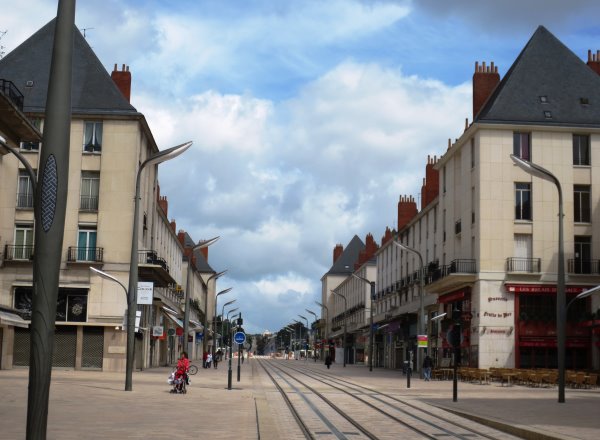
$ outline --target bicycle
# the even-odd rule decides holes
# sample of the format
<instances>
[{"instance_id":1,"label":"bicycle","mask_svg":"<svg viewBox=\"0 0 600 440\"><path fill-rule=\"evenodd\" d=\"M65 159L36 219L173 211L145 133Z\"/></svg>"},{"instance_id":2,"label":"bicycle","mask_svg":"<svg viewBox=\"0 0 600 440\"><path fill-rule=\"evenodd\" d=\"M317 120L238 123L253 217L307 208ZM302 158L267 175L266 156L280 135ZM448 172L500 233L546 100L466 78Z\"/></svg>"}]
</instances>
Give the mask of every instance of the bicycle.
<instances>
[{"instance_id":1,"label":"bicycle","mask_svg":"<svg viewBox=\"0 0 600 440\"><path fill-rule=\"evenodd\" d=\"M198 367L194 365L190 365L189 367L188 374L193 375L195 375L198 371Z\"/></svg>"}]
</instances>

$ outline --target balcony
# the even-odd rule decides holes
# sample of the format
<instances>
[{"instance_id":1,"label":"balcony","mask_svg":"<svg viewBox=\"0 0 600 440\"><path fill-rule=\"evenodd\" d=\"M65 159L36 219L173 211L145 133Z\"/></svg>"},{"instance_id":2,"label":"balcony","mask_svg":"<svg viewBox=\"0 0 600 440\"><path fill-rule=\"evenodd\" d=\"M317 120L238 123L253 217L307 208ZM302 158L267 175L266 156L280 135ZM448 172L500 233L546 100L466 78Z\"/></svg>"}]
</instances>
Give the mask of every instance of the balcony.
<instances>
[{"instance_id":1,"label":"balcony","mask_svg":"<svg viewBox=\"0 0 600 440\"><path fill-rule=\"evenodd\" d=\"M426 283L427 284L439 283L439 288L448 288L462 283L475 281L476 267L476 260L472 259L458 259L451 261L449 265L439 266L436 265L431 267L425 277Z\"/></svg>"},{"instance_id":2,"label":"balcony","mask_svg":"<svg viewBox=\"0 0 600 440\"><path fill-rule=\"evenodd\" d=\"M518 272L525 273L539 273L541 270L541 258L523 258L511 257L506 259L506 271L510 273Z\"/></svg>"},{"instance_id":3,"label":"balcony","mask_svg":"<svg viewBox=\"0 0 600 440\"><path fill-rule=\"evenodd\" d=\"M164 258L160 257L155 250L140 250L138 253L138 274L141 279L154 282L156 286L161 286L165 287L176 282L172 277L171 277L168 264Z\"/></svg>"},{"instance_id":4,"label":"balcony","mask_svg":"<svg viewBox=\"0 0 600 440\"><path fill-rule=\"evenodd\" d=\"M98 196L86 196L82 195L81 197L80 195L80 210L83 211L91 211L93 212L98 210Z\"/></svg>"},{"instance_id":5,"label":"balcony","mask_svg":"<svg viewBox=\"0 0 600 440\"><path fill-rule=\"evenodd\" d=\"M23 112L24 96L18 89L13 82L5 79L0 79L0 90L18 109Z\"/></svg>"},{"instance_id":6,"label":"balcony","mask_svg":"<svg viewBox=\"0 0 600 440\"><path fill-rule=\"evenodd\" d=\"M600 275L600 260L592 260L572 259L568 259L568 273L573 274Z\"/></svg>"},{"instance_id":7,"label":"balcony","mask_svg":"<svg viewBox=\"0 0 600 440\"><path fill-rule=\"evenodd\" d=\"M33 255L34 245L10 245L6 244L4 252L4 261L7 262L11 261L18 262L29 262L33 260Z\"/></svg>"},{"instance_id":8,"label":"balcony","mask_svg":"<svg viewBox=\"0 0 600 440\"><path fill-rule=\"evenodd\" d=\"M103 263L103 248L99 247L69 247L67 254L67 262L70 263L91 263Z\"/></svg>"}]
</instances>

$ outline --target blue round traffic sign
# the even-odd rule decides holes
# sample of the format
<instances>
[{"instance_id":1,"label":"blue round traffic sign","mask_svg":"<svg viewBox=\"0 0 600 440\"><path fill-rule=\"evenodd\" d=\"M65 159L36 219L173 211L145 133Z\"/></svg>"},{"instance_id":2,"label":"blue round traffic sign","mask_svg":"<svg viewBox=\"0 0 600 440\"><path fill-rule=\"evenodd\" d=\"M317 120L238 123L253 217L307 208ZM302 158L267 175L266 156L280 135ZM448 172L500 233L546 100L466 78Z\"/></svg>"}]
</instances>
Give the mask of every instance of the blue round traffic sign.
<instances>
[{"instance_id":1,"label":"blue round traffic sign","mask_svg":"<svg viewBox=\"0 0 600 440\"><path fill-rule=\"evenodd\" d=\"M246 338L246 336L244 332L236 332L234 335L234 341L238 344L242 344L245 342Z\"/></svg>"}]
</instances>

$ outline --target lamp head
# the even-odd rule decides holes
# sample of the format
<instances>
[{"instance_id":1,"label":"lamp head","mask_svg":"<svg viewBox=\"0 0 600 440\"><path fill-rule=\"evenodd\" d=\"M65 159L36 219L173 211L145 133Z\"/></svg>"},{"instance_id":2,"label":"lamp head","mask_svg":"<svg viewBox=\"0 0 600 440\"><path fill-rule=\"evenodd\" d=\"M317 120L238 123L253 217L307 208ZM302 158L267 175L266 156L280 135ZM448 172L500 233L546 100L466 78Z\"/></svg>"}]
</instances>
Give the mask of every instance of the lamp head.
<instances>
[{"instance_id":1,"label":"lamp head","mask_svg":"<svg viewBox=\"0 0 600 440\"><path fill-rule=\"evenodd\" d=\"M222 290L215 295L217 296L227 293L232 290L232 287Z\"/></svg>"},{"instance_id":2,"label":"lamp head","mask_svg":"<svg viewBox=\"0 0 600 440\"><path fill-rule=\"evenodd\" d=\"M152 165L161 163L176 157L186 151L193 144L192 140L168 149L160 151L149 158L145 161L145 165Z\"/></svg>"},{"instance_id":3,"label":"lamp head","mask_svg":"<svg viewBox=\"0 0 600 440\"><path fill-rule=\"evenodd\" d=\"M202 240L197 243L193 248L193 251L208 247L209 246L219 240L220 236L219 236L206 240Z\"/></svg>"}]
</instances>

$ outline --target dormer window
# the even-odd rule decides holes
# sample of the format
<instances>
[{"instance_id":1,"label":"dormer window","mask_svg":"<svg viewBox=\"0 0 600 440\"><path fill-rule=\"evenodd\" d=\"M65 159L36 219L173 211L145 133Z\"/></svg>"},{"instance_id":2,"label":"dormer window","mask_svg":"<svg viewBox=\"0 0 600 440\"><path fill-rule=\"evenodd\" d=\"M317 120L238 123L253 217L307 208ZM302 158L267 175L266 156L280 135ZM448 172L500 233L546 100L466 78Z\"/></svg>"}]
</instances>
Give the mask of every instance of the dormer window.
<instances>
[{"instance_id":1,"label":"dormer window","mask_svg":"<svg viewBox=\"0 0 600 440\"><path fill-rule=\"evenodd\" d=\"M588 105L590 104L589 99L590 98L582 97L580 99L580 103L583 105Z\"/></svg>"},{"instance_id":2,"label":"dormer window","mask_svg":"<svg viewBox=\"0 0 600 440\"><path fill-rule=\"evenodd\" d=\"M548 97L546 96L539 96L540 102L540 103L545 104L549 103L548 102Z\"/></svg>"},{"instance_id":3,"label":"dormer window","mask_svg":"<svg viewBox=\"0 0 600 440\"><path fill-rule=\"evenodd\" d=\"M547 119L552 119L552 115L551 111L544 111L544 117Z\"/></svg>"}]
</instances>

